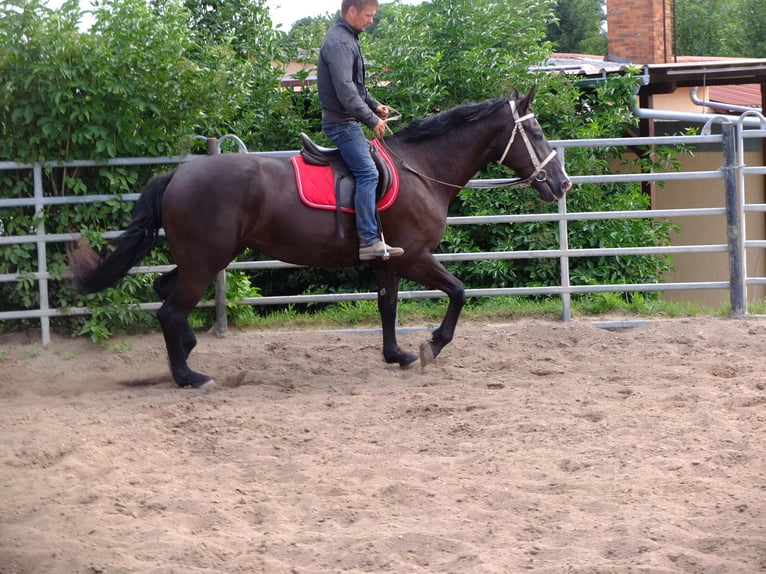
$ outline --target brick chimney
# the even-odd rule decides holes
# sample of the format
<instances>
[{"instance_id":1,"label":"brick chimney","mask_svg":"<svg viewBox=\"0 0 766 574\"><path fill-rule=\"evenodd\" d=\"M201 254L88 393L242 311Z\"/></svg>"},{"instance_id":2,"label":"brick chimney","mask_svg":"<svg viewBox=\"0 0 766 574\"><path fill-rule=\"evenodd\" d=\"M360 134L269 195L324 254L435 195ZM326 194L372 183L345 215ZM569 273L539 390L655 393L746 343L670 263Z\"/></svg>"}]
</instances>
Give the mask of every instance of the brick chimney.
<instances>
[{"instance_id":1,"label":"brick chimney","mask_svg":"<svg viewBox=\"0 0 766 574\"><path fill-rule=\"evenodd\" d=\"M673 22L673 0L607 0L607 21L608 55L640 65L647 64L670 63L674 61Z\"/></svg>"}]
</instances>

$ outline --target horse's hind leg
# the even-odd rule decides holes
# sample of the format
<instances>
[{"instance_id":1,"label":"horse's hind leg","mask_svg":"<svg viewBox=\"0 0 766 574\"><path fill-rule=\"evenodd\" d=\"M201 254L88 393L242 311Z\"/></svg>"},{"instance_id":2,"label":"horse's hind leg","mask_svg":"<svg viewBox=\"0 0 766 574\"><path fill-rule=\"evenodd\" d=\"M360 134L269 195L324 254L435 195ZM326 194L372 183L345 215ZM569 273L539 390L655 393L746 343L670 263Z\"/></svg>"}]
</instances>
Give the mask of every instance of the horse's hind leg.
<instances>
[{"instance_id":1,"label":"horse's hind leg","mask_svg":"<svg viewBox=\"0 0 766 574\"><path fill-rule=\"evenodd\" d=\"M177 283L179 272L177 267L170 271L159 276L154 282L153 286L155 291L163 302L167 300L171 295ZM181 340L184 351L184 357L187 359L197 343L196 337L190 325L185 321L186 328L181 334Z\"/></svg>"},{"instance_id":2,"label":"horse's hind leg","mask_svg":"<svg viewBox=\"0 0 766 574\"><path fill-rule=\"evenodd\" d=\"M171 277L160 283L158 293L167 297L157 313L165 341L172 375L176 383L182 387L201 388L211 383L212 379L207 375L196 372L189 367L187 361L189 354L196 343L196 338L188 322L188 315L199 300L210 282L196 277L187 279L182 277L177 268L170 273ZM159 292L172 283L170 290L163 293Z\"/></svg>"}]
</instances>

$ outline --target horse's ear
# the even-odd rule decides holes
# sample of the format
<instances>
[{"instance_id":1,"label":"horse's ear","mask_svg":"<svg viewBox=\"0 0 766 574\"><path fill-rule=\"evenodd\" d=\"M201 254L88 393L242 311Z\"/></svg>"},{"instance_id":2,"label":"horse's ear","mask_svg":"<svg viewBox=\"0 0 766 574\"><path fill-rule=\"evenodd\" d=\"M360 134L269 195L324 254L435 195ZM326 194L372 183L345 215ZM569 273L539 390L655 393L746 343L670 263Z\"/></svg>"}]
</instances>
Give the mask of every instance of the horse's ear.
<instances>
[{"instance_id":1,"label":"horse's ear","mask_svg":"<svg viewBox=\"0 0 766 574\"><path fill-rule=\"evenodd\" d=\"M534 99L536 91L536 85L533 85L529 92L522 99L519 103L518 107L520 111L524 111L528 110L531 104Z\"/></svg>"}]
</instances>

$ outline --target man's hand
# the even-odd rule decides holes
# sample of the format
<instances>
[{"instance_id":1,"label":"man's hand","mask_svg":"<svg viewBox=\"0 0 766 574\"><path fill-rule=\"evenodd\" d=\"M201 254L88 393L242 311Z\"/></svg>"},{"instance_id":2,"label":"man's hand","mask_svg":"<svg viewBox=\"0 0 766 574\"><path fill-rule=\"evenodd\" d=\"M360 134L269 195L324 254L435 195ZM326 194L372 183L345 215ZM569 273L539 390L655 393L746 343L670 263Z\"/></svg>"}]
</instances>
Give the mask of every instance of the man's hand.
<instances>
[{"instance_id":1,"label":"man's hand","mask_svg":"<svg viewBox=\"0 0 766 574\"><path fill-rule=\"evenodd\" d=\"M381 138L385 135L386 127L387 127L385 119L381 119L375 127L374 130L376 137Z\"/></svg>"},{"instance_id":2,"label":"man's hand","mask_svg":"<svg viewBox=\"0 0 766 574\"><path fill-rule=\"evenodd\" d=\"M381 104L375 110L375 114L380 118L384 120L388 118L389 114L389 107Z\"/></svg>"}]
</instances>

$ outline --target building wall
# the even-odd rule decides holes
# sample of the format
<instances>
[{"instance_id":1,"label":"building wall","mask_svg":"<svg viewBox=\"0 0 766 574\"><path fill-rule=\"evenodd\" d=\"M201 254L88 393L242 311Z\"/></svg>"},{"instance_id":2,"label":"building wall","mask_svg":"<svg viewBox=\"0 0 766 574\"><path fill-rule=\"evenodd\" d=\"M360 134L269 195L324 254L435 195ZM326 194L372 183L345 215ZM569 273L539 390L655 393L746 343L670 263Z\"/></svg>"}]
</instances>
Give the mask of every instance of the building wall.
<instances>
[{"instance_id":1,"label":"building wall","mask_svg":"<svg viewBox=\"0 0 766 574\"><path fill-rule=\"evenodd\" d=\"M719 180L668 181L665 188L657 188L654 197L654 209L684 209L702 207L725 207L725 195L723 182ZM702 254L678 254L673 257L675 270L664 277L667 282L707 281L727 281L729 276L728 253L706 253ZM701 245L726 243L726 220L723 216L679 217L672 220L681 227L673 236L672 245ZM694 302L714 307L718 307L729 302L728 290L700 290L668 291L663 294L663 299ZM685 155L681 157L681 171L694 171L713 170L719 168L722 162L721 152L695 151L694 156ZM766 213L747 213L746 218L747 240L766 240ZM745 178L746 203L765 203L764 177L752 175ZM751 248L747 250L747 272L749 276L766 276L766 250ZM766 296L766 286L749 286L748 291L748 302L763 300ZM763 155L759 149L746 152L745 163L750 166L763 165Z\"/></svg>"},{"instance_id":2,"label":"building wall","mask_svg":"<svg viewBox=\"0 0 766 574\"><path fill-rule=\"evenodd\" d=\"M609 55L640 65L669 64L677 61L673 51L673 13L670 0L607 0L608 51ZM724 207L725 195L722 181L718 180L668 181L665 187L651 186L653 209L681 209L699 207ZM729 277L728 253L682 254L674 256L675 270L664 278L668 282L727 281ZM673 237L673 245L718 244L727 243L725 216L705 217L681 217L674 220L681 228ZM679 87L673 93L652 95L649 106L655 109L699 113L708 111L693 103L690 97L690 88ZM667 291L662 297L672 300L692 301L716 307L729 302L729 290L695 290L691 291ZM706 171L721 168L722 152L697 149L693 156L687 155L680 158L682 171ZM766 249L747 249L747 276L766 276ZM746 217L747 239L766 239L766 213L748 213ZM764 203L764 176L749 176L746 180L746 203ZM764 147L760 140L750 140L751 147L746 156L746 165L764 166ZM748 301L766 298L766 285L748 288ZM707 101L709 93L701 77L699 98ZM656 134L668 133L664 126L655 122ZM680 133L683 127L671 128L670 133Z\"/></svg>"},{"instance_id":3,"label":"building wall","mask_svg":"<svg viewBox=\"0 0 766 574\"><path fill-rule=\"evenodd\" d=\"M709 110L692 102L691 97L691 88L679 87L674 92L667 94L656 94L652 96L652 108L659 110L669 110L687 113L707 113ZM708 95L707 88L701 88L698 92L698 97L704 100Z\"/></svg>"},{"instance_id":4,"label":"building wall","mask_svg":"<svg viewBox=\"0 0 766 574\"><path fill-rule=\"evenodd\" d=\"M672 34L673 26L671 4L671 0L607 0L608 51L609 55L639 64L649 64L670 63L674 61Z\"/></svg>"}]
</instances>

